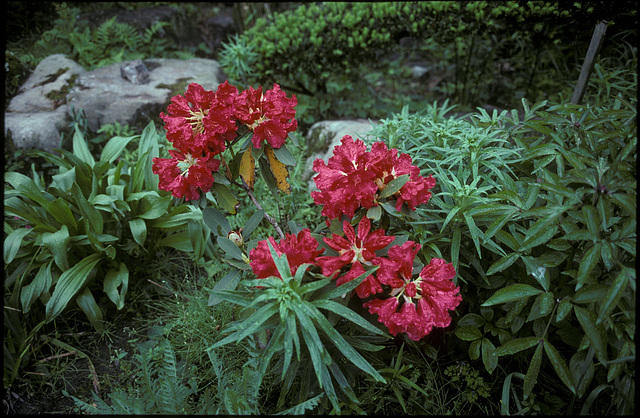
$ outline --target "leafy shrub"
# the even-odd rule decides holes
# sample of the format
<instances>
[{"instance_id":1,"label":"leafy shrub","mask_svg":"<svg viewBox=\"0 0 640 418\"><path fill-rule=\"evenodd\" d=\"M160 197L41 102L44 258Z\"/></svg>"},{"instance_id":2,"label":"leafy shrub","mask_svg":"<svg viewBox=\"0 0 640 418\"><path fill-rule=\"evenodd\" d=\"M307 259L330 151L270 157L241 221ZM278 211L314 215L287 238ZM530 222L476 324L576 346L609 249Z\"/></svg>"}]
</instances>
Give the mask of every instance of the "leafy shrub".
<instances>
[{"instance_id":1,"label":"leafy shrub","mask_svg":"<svg viewBox=\"0 0 640 418\"><path fill-rule=\"evenodd\" d=\"M532 409L531 399L545 391L535 382L545 375L562 382L564 399L581 402L583 413L589 409L600 392L611 389L613 403L600 408L625 414L633 409L635 342L635 304L637 111L636 78L628 84L619 86L614 96L600 96L599 105L547 105L547 101L530 106L523 100L524 116L515 111L489 114L482 109L469 117L431 118L424 115L403 113L383 122L371 133L415 156L414 161L437 179L440 192L431 198L436 209L420 209L423 220L412 222L412 233L433 244L428 251L441 257L439 248L454 262L468 311L457 323L455 334L468 344L469 359L481 361L488 373L505 373L502 412L507 414L515 377L523 379L522 397L513 393L523 412ZM596 77L591 86L607 83ZM506 372L498 371L499 362L507 367Z\"/></svg>"},{"instance_id":2,"label":"leafy shrub","mask_svg":"<svg viewBox=\"0 0 640 418\"><path fill-rule=\"evenodd\" d=\"M87 69L93 69L110 64L124 61L154 57L158 57L175 54L180 55L178 51L171 51L168 41L163 35L167 22L156 22L142 32L130 25L117 22L114 17L104 22L96 28L89 27L86 21L77 21L78 9L62 3L56 6L59 16L53 28L44 32L39 40L29 46L28 51L16 54L22 62L31 68L35 67L46 56L57 53L63 53Z\"/></svg>"},{"instance_id":3,"label":"leafy shrub","mask_svg":"<svg viewBox=\"0 0 640 418\"><path fill-rule=\"evenodd\" d=\"M514 2L452 2L314 3L257 20L254 26L228 45L227 50L246 44L259 58L246 63L247 69L231 65L230 60L222 60L223 67L240 80L246 76L249 83L268 85L276 81L285 89L298 94L302 122L339 117L360 116L359 111L370 110L363 116L384 117L388 115L371 114L376 111L374 86L365 79L365 75L380 70L389 70L387 57L392 53L408 59L417 53L428 58L434 68L448 74L439 92L463 105L500 100L510 103L512 99L561 88L576 77L571 73L585 52L576 47L576 42L587 43L597 19L603 18L602 7L560 4L553 2L538 2L527 4ZM405 50L399 46L400 39L408 37L414 39L416 47ZM634 7L626 5L623 13L633 14ZM556 71L564 66L567 70L561 78ZM556 72L551 78L544 68L553 68ZM572 19L579 14L583 19Z\"/></svg>"},{"instance_id":4,"label":"leafy shrub","mask_svg":"<svg viewBox=\"0 0 640 418\"><path fill-rule=\"evenodd\" d=\"M73 299L97 329L102 327L103 313L95 299L95 290L102 290L118 310L123 307L130 281L149 258L154 256L156 249L166 246L189 252L195 251L196 257L202 257L206 248L201 211L185 206L175 206L171 196L157 189L157 181L151 170L151 157L159 155L158 134L151 122L140 136L114 137L106 143L98 160L90 153L86 140L77 127L73 141L73 152L62 150L60 156L40 151L34 153L59 167L48 186L32 166L33 178L17 172L5 172L5 219L4 224L5 306L10 308L4 318L8 331L6 343L10 358L5 364L5 383L14 379L30 342L44 325L53 321ZM138 158L128 163L119 158L129 143L139 139ZM44 306L44 320L41 310Z\"/></svg>"}]
</instances>

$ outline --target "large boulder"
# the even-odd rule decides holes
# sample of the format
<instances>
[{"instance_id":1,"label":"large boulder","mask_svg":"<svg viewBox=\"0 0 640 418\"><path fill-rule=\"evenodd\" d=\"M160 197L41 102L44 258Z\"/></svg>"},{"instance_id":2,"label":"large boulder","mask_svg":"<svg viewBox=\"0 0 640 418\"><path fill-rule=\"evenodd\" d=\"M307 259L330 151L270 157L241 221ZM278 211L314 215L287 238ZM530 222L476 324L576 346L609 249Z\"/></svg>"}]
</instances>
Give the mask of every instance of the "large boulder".
<instances>
[{"instance_id":1,"label":"large boulder","mask_svg":"<svg viewBox=\"0 0 640 418\"><path fill-rule=\"evenodd\" d=\"M10 136L16 148L35 148L50 151L61 146L60 132L68 125L73 112L78 114L82 108L86 116L88 127L95 132L103 125L116 123L143 126L167 107L172 96L184 93L189 83L196 82L209 90L215 90L223 80L218 63L214 60L197 58L187 60L169 59L150 59L139 62L116 63L87 72L78 64L61 54L56 54L42 60L11 102L5 114L5 138Z\"/></svg>"},{"instance_id":2,"label":"large boulder","mask_svg":"<svg viewBox=\"0 0 640 418\"><path fill-rule=\"evenodd\" d=\"M222 81L218 62L214 60L198 58L188 60L168 59L149 59L142 61L148 70L142 82L132 82L133 79L125 78L122 68L129 68L128 63L121 63L105 66L79 76L67 97L67 103L76 109L83 108L86 115L89 128L96 131L103 124L124 123L133 125L139 122L148 121L165 109L173 95L184 93L191 82L196 82L208 90L215 90Z\"/></svg>"},{"instance_id":3,"label":"large boulder","mask_svg":"<svg viewBox=\"0 0 640 418\"><path fill-rule=\"evenodd\" d=\"M306 165L302 177L303 181L307 182L310 191L317 190L315 183L312 178L316 174L313 170L313 162L319 158L327 162L329 158L333 155L333 151L336 146L341 144L341 140L345 135L349 135L355 139L365 139L378 122L361 118L356 120L331 120L318 122L312 125L307 134L307 145L310 157L306 161Z\"/></svg>"},{"instance_id":4,"label":"large boulder","mask_svg":"<svg viewBox=\"0 0 640 418\"><path fill-rule=\"evenodd\" d=\"M54 54L42 60L27 80L20 88L17 94L11 101L5 113L5 139L10 131L14 146L18 148L37 148L50 151L60 146L60 132L67 124L66 118L67 112L65 101L65 95L69 85L81 74L85 72L84 68L62 54Z\"/></svg>"}]
</instances>

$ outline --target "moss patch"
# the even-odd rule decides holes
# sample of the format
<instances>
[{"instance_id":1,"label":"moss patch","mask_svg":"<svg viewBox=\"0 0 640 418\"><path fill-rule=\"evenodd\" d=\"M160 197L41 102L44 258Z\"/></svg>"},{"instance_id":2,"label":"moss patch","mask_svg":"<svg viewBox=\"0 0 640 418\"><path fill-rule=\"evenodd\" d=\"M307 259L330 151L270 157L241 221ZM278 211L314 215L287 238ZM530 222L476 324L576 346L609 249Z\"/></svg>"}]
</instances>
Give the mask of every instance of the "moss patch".
<instances>
[{"instance_id":1,"label":"moss patch","mask_svg":"<svg viewBox=\"0 0 640 418\"><path fill-rule=\"evenodd\" d=\"M171 93L171 97L178 95L184 94L189 84L189 78L179 78L175 83L171 84L160 83L155 88L169 89Z\"/></svg>"},{"instance_id":2,"label":"moss patch","mask_svg":"<svg viewBox=\"0 0 640 418\"><path fill-rule=\"evenodd\" d=\"M65 84L61 89L57 90L53 90L48 93L44 96L51 100L56 104L56 107L66 102L66 97L70 90L75 84L78 74L72 74ZM63 73L64 72L68 69L64 69Z\"/></svg>"}]
</instances>

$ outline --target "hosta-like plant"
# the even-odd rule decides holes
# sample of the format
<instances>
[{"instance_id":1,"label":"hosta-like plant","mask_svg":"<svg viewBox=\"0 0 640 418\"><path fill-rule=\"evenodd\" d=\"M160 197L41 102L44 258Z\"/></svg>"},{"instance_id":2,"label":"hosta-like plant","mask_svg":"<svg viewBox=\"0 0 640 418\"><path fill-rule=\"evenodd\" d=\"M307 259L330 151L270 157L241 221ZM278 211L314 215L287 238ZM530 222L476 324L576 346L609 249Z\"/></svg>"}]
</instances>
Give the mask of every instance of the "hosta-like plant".
<instances>
[{"instance_id":1,"label":"hosta-like plant","mask_svg":"<svg viewBox=\"0 0 640 418\"><path fill-rule=\"evenodd\" d=\"M151 168L151 158L159 155L159 136L151 122L140 136L115 137L107 141L97 161L89 150L86 140L77 128L73 140L73 152L62 150L57 154L36 152L42 157L60 167L48 185L33 169L33 178L17 172L5 173L4 261L5 265L5 324L8 330L5 353L11 353L5 369L5 381L15 378L21 359L28 351L29 344L43 325L54 320L74 301L97 329L102 328L103 310L96 301L96 292L105 294L117 309L122 309L130 283L130 273L144 259L155 254L156 249L166 246L185 251L193 251L198 258L205 253L209 231L203 222L200 210L189 206L176 206L168 193L159 190ZM127 162L119 157L132 141L139 141L138 160ZM43 305L45 314L41 316L41 308L34 309L34 305Z\"/></svg>"}]
</instances>

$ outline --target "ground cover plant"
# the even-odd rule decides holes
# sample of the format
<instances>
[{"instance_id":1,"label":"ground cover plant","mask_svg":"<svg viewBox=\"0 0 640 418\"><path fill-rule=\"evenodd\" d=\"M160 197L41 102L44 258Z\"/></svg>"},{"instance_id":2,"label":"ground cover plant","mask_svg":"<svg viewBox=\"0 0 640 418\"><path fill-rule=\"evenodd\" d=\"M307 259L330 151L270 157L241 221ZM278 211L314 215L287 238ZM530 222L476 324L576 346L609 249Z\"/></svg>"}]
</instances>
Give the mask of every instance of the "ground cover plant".
<instances>
[{"instance_id":1,"label":"ground cover plant","mask_svg":"<svg viewBox=\"0 0 640 418\"><path fill-rule=\"evenodd\" d=\"M73 149L56 155L39 152L54 176L43 175L37 165L5 174L5 405L19 405L18 388L61 397L67 411L110 414L301 414L305 413L432 414L518 414L633 413L635 385L635 293L637 97L636 49L621 41L615 54L599 58L583 103L520 100L520 110L452 115L458 106L433 103L414 114L409 107L380 121L364 141L345 137L327 162L315 162L317 192L310 193L299 180L307 144L297 129L298 97L279 85L224 84L209 92L194 84L176 96L163 114L164 133L150 124L139 136L120 126L103 127L99 137L83 130L81 120L73 128ZM66 280L74 286L56 291Z\"/></svg>"}]
</instances>

